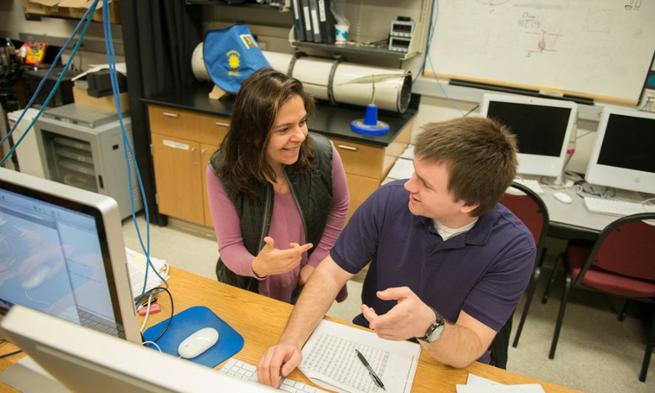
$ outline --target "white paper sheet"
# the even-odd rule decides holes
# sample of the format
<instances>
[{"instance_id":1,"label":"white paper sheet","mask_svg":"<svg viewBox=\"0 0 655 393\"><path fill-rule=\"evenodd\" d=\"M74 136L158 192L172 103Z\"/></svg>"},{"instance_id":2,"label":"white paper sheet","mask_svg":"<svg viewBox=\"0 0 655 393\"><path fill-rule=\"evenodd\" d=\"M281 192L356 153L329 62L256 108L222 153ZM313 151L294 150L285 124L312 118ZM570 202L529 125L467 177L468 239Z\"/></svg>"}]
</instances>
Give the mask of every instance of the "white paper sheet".
<instances>
[{"instance_id":1,"label":"white paper sheet","mask_svg":"<svg viewBox=\"0 0 655 393\"><path fill-rule=\"evenodd\" d=\"M404 341L393 341L381 339L374 333L323 320L319 325L303 348L303 360L299 368L308 378L318 385L337 392L364 393L385 392L376 385L365 367L357 357L355 349L359 350L369 362L384 384L387 392L399 392L410 393L420 353L420 345Z\"/></svg>"},{"instance_id":2,"label":"white paper sheet","mask_svg":"<svg viewBox=\"0 0 655 393\"><path fill-rule=\"evenodd\" d=\"M128 270L130 277L130 281L133 295L135 298L142 293L145 275L146 259L145 255L128 248L126 248ZM167 272L168 268L165 260L155 258L151 256L150 259L155 268L164 279L168 279L169 276ZM146 291L156 287L162 284L162 280L150 269L148 273L148 282L146 287Z\"/></svg>"},{"instance_id":3,"label":"white paper sheet","mask_svg":"<svg viewBox=\"0 0 655 393\"><path fill-rule=\"evenodd\" d=\"M460 384L456 385L456 389L457 393L544 393L542 386L538 384L523 384L507 385L472 374L469 374L466 385L462 385Z\"/></svg>"}]
</instances>

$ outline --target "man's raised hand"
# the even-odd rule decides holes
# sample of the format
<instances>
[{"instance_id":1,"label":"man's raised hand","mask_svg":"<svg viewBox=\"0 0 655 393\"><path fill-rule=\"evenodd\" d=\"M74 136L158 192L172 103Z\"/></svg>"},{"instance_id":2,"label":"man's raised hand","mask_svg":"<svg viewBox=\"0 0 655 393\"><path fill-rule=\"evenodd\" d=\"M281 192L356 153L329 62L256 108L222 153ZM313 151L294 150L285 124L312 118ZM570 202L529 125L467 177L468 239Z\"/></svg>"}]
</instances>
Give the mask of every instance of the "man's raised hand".
<instances>
[{"instance_id":1,"label":"man's raised hand","mask_svg":"<svg viewBox=\"0 0 655 393\"><path fill-rule=\"evenodd\" d=\"M376 332L376 334L382 338L394 340L404 340L410 338L419 337L424 335L427 329L435 320L435 314L426 304L422 302L414 292L408 287L396 287L377 292L378 299L387 300L396 300L397 304L385 314L379 315L370 307L361 304L361 309L364 317L369 321L369 327Z\"/></svg>"}]
</instances>

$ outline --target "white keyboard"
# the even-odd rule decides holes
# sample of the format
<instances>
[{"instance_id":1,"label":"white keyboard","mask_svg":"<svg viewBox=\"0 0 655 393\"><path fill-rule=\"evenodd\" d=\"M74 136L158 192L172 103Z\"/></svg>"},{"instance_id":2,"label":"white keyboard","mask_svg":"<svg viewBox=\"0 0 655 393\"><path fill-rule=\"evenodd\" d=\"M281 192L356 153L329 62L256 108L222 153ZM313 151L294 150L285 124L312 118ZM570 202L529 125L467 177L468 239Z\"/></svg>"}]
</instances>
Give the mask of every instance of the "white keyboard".
<instances>
[{"instance_id":1,"label":"white keyboard","mask_svg":"<svg viewBox=\"0 0 655 393\"><path fill-rule=\"evenodd\" d=\"M256 368L257 367L249 363L232 358L228 360L224 366L219 371L220 373L243 380L253 382L258 382ZM325 391L303 383L284 378L279 388L281 391L297 393L328 393Z\"/></svg>"},{"instance_id":2,"label":"white keyboard","mask_svg":"<svg viewBox=\"0 0 655 393\"><path fill-rule=\"evenodd\" d=\"M641 213L655 212L655 205L645 205L638 202L633 202L618 200L585 196L584 201L585 207L591 212L603 214L619 215L623 216Z\"/></svg>"},{"instance_id":3,"label":"white keyboard","mask_svg":"<svg viewBox=\"0 0 655 393\"><path fill-rule=\"evenodd\" d=\"M544 191L537 180L529 179L523 179L515 178L513 181L522 185L528 188L534 192L538 194L542 194L545 192ZM512 188L511 186L510 189Z\"/></svg>"}]
</instances>

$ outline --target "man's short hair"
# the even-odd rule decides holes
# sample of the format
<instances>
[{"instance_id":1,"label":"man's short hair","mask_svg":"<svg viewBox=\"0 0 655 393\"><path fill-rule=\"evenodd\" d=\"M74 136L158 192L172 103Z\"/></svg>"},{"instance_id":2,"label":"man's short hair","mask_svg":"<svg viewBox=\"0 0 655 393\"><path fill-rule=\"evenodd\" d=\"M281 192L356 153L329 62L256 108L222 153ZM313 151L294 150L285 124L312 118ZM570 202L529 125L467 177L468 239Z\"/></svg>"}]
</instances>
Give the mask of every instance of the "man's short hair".
<instances>
[{"instance_id":1,"label":"man's short hair","mask_svg":"<svg viewBox=\"0 0 655 393\"><path fill-rule=\"evenodd\" d=\"M426 124L416 141L415 154L417 158L433 162L446 163L449 175L448 190L454 194L456 200L462 200L479 205L470 215L480 216L490 211L497 203L516 175L517 161L517 149L515 136L509 132L507 128L493 119L479 118L460 118L448 121Z\"/></svg>"}]
</instances>

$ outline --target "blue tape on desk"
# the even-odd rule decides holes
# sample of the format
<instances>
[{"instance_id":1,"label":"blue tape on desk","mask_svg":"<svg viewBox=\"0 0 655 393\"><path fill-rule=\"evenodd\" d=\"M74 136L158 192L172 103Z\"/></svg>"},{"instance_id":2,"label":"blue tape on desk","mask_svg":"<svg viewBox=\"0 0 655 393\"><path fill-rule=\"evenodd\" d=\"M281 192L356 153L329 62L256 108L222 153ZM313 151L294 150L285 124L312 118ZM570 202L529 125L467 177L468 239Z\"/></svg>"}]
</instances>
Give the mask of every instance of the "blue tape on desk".
<instances>
[{"instance_id":1,"label":"blue tape on desk","mask_svg":"<svg viewBox=\"0 0 655 393\"><path fill-rule=\"evenodd\" d=\"M244 344L243 337L209 309L203 306L194 306L174 315L169 328L166 332L157 342L162 351L178 357L177 349L180 343L191 334L205 327L211 327L217 330L219 334L219 340L215 345L202 354L190 360L197 363L212 368L240 351ZM147 329L144 333L145 340L151 340L157 337L165 327L169 320L165 320Z\"/></svg>"}]
</instances>

